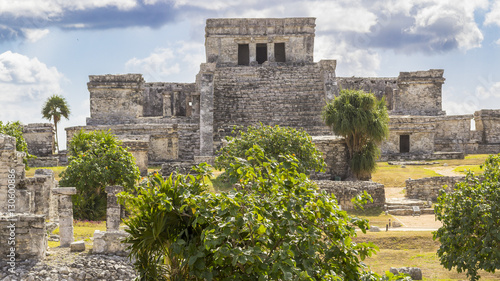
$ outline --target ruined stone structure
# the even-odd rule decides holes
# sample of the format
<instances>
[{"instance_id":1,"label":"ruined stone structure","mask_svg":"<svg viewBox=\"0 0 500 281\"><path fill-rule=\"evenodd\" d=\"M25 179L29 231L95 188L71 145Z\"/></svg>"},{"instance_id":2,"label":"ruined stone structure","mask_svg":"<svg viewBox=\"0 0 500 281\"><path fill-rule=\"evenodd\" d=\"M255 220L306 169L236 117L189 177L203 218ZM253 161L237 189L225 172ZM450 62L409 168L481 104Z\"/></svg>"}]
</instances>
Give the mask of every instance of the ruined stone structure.
<instances>
[{"instance_id":1,"label":"ruined stone structure","mask_svg":"<svg viewBox=\"0 0 500 281\"><path fill-rule=\"evenodd\" d=\"M411 199L430 200L435 201L439 195L439 191L445 187L446 192L451 192L456 184L465 180L465 176L444 176L442 177L431 177L419 179L410 179L406 180L406 197Z\"/></svg>"},{"instance_id":2,"label":"ruined stone structure","mask_svg":"<svg viewBox=\"0 0 500 281\"><path fill-rule=\"evenodd\" d=\"M3 260L14 251L15 260L26 259L39 259L44 258L47 246L46 220L58 220L57 204L53 204L54 199L51 190L56 184L52 170L36 170L34 178L26 178L23 161L24 153L16 151L16 141L14 137L0 134L0 240L0 254ZM13 240L12 244L7 242Z\"/></svg>"},{"instance_id":3,"label":"ruined stone structure","mask_svg":"<svg viewBox=\"0 0 500 281\"><path fill-rule=\"evenodd\" d=\"M354 207L351 201L354 198L365 191L372 197L373 201L372 203L368 203L363 207L367 208L376 207L380 207L384 206L385 202L385 192L384 185L382 184L369 181L339 181L323 180L315 181L318 187L334 195L340 206L345 210L353 209Z\"/></svg>"},{"instance_id":4,"label":"ruined stone structure","mask_svg":"<svg viewBox=\"0 0 500 281\"><path fill-rule=\"evenodd\" d=\"M32 123L23 126L23 135L28 147L28 153L37 157L28 159L28 165L31 167L52 167L60 165L59 157L55 154L55 134L54 125L50 123Z\"/></svg>"},{"instance_id":5,"label":"ruined stone structure","mask_svg":"<svg viewBox=\"0 0 500 281\"><path fill-rule=\"evenodd\" d=\"M287 126L303 129L313 136L332 136L331 132L321 121L321 111L326 102L338 95L340 89L361 89L372 92L379 98L385 97L390 115L390 137L382 146L383 159L420 159L461 158L466 153L486 153L500 151L500 111L482 110L473 115L447 116L442 109L443 70L433 69L426 71L401 72L398 77L381 78L335 77L336 60L313 61L315 18L266 18L261 19L207 19L205 40L206 62L202 64L194 83L146 83L140 74L110 75L90 75L89 84L91 115L85 126L66 128L69 141L77 130L109 129L119 137L134 155L143 174L148 165L176 162L192 163L212 160L224 137L230 134L235 126L245 127L259 124ZM325 153L330 177L344 176L346 165L337 153L344 153L338 140L317 140L318 147ZM471 132L471 120L476 121L476 130Z\"/></svg>"}]
</instances>

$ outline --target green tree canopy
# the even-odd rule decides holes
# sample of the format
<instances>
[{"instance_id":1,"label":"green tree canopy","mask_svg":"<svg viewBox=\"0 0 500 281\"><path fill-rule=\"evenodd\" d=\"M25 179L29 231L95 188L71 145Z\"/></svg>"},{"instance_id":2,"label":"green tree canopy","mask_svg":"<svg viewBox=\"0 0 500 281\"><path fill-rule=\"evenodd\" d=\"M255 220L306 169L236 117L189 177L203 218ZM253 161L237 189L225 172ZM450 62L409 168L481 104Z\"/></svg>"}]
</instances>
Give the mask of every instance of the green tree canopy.
<instances>
[{"instance_id":1,"label":"green tree canopy","mask_svg":"<svg viewBox=\"0 0 500 281\"><path fill-rule=\"evenodd\" d=\"M444 224L434 234L434 239L438 239L441 244L438 254L442 265L449 270L455 268L459 272L466 272L470 280L479 280L478 269L493 273L500 268L500 154L498 155L490 155L482 167L484 174L476 177L470 170L464 181L456 184L451 193L442 192L438 198L438 202L435 206L436 217Z\"/></svg>"},{"instance_id":2,"label":"green tree canopy","mask_svg":"<svg viewBox=\"0 0 500 281\"><path fill-rule=\"evenodd\" d=\"M19 121L3 123L4 122L0 121L0 132L1 134L5 134L16 138L16 150L21 152L25 152L26 156L23 160L23 161L27 168L28 166L27 158L31 158L35 157L28 153L28 147L23 134L23 127L20 123Z\"/></svg>"},{"instance_id":3,"label":"green tree canopy","mask_svg":"<svg viewBox=\"0 0 500 281\"><path fill-rule=\"evenodd\" d=\"M388 127L389 118L384 99L378 100L373 94L365 92L361 90L348 90L342 89L339 96L325 106L322 113L322 117L327 126L331 127L334 133L345 138L351 161L350 167L355 177L359 179L369 179L376 166L376 160L380 154L378 146L383 140L387 138L389 132Z\"/></svg>"},{"instance_id":4,"label":"green tree canopy","mask_svg":"<svg viewBox=\"0 0 500 281\"><path fill-rule=\"evenodd\" d=\"M69 118L70 112L69 106L65 98L59 95L53 95L48 98L44 105L42 109L42 117L48 120L53 120L55 129L56 137L56 149L58 153L59 151L58 138L58 134L57 125L61 119L63 117L67 119Z\"/></svg>"},{"instance_id":5,"label":"green tree canopy","mask_svg":"<svg viewBox=\"0 0 500 281\"><path fill-rule=\"evenodd\" d=\"M104 191L106 186L115 185L121 185L127 190L132 190L140 176L139 170L131 153L127 152L125 148L121 147L121 142L117 140L115 136L108 131L95 131L87 133L82 130L74 135L69 145L71 153L69 166L61 174L60 186L69 186L76 187L78 193L73 198L75 218L95 220L104 218L106 213L106 195Z\"/></svg>"},{"instance_id":6,"label":"green tree canopy","mask_svg":"<svg viewBox=\"0 0 500 281\"><path fill-rule=\"evenodd\" d=\"M260 146L255 145L246 152L246 158L235 158L230 172L239 178L243 189L217 193L209 193L204 180L209 170L207 166L197 167L198 176L171 175L165 180L159 176L153 176L133 193L120 193L120 202L131 209L131 217L126 222L130 235L125 241L130 247L130 254L140 275L138 280L338 280L396 280L389 276L384 279L371 272L366 272L362 260L373 253L377 247L369 243L354 243L351 238L356 236L355 226L365 232L368 226L368 221L350 216L338 206L334 198L323 192L304 174L297 171L299 164L298 159L292 155L283 155L276 159L267 157Z\"/></svg>"},{"instance_id":7,"label":"green tree canopy","mask_svg":"<svg viewBox=\"0 0 500 281\"><path fill-rule=\"evenodd\" d=\"M310 170L321 171L325 168L325 164L321 154L316 148L312 141L311 137L304 131L288 127L272 126L261 125L256 127L251 126L247 127L246 131L241 129L236 137L226 137L227 144L220 149L218 158L216 158L215 165L217 169L229 169L235 158L241 158L245 159L247 151L255 145L260 146L266 156L270 158L278 159L280 155L292 155L298 159L298 164L297 171L308 174Z\"/></svg>"}]
</instances>

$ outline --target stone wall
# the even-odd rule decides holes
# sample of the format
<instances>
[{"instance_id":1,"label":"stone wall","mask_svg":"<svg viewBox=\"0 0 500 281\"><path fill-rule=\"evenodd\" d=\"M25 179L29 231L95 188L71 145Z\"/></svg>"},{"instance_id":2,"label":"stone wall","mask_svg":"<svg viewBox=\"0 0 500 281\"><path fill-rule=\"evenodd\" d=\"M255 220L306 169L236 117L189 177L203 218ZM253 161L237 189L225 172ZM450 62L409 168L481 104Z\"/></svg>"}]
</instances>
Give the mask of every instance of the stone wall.
<instances>
[{"instance_id":1,"label":"stone wall","mask_svg":"<svg viewBox=\"0 0 500 281\"><path fill-rule=\"evenodd\" d=\"M25 259L44 259L46 254L47 244L45 217L44 215L26 214L20 214L8 215L0 213L0 242L0 252L1 260L7 261L11 261L9 255L14 255L17 262ZM11 248L16 248L13 252ZM14 242L7 242L9 241L15 241L15 245ZM9 240L12 236L13 240Z\"/></svg>"},{"instance_id":2,"label":"stone wall","mask_svg":"<svg viewBox=\"0 0 500 281\"><path fill-rule=\"evenodd\" d=\"M130 147L132 153L138 155L137 164L141 167L149 165L158 165L162 163L174 160L193 160L195 155L198 155L199 147L199 125L190 123L184 124L149 124L128 124L112 125L84 126L70 127L66 128L68 144L73 135L83 129L86 131L101 130L109 130L120 139L125 142L124 145ZM147 165L144 163L145 159L143 153L146 147L147 142Z\"/></svg>"},{"instance_id":3,"label":"stone wall","mask_svg":"<svg viewBox=\"0 0 500 281\"><path fill-rule=\"evenodd\" d=\"M471 119L474 117L471 115L456 115L454 116L444 116L437 118L436 123L435 132L435 150L443 152L470 152L467 147L471 140Z\"/></svg>"},{"instance_id":4,"label":"stone wall","mask_svg":"<svg viewBox=\"0 0 500 281\"><path fill-rule=\"evenodd\" d=\"M385 98L386 104L390 113L392 109L393 97L394 91L398 89L397 86L397 77L385 77L387 78L380 77L337 77L337 83L339 89L364 90L362 91L373 93L378 99Z\"/></svg>"},{"instance_id":5,"label":"stone wall","mask_svg":"<svg viewBox=\"0 0 500 281\"><path fill-rule=\"evenodd\" d=\"M244 126L257 125L261 122L266 125L274 125L287 126L295 128L302 128L311 135L327 135L331 134L328 128L321 119L321 112L327 100L322 72L320 64L291 65L251 67L219 67L215 69L214 79L213 110L213 126L214 144L216 148L220 145L219 141L232 132L233 126Z\"/></svg>"},{"instance_id":6,"label":"stone wall","mask_svg":"<svg viewBox=\"0 0 500 281\"><path fill-rule=\"evenodd\" d=\"M90 75L87 85L90 93L90 114L92 119L99 120L103 120L103 122L112 122L115 120L130 119L134 119L143 115L143 96L144 80L141 74L127 74L125 75Z\"/></svg>"},{"instance_id":7,"label":"stone wall","mask_svg":"<svg viewBox=\"0 0 500 281\"><path fill-rule=\"evenodd\" d=\"M338 177L343 180L348 177L349 157L348 149L344 139L340 137L334 136L313 136L312 140L318 151L322 153L322 156L327 166L324 178L325 179L333 180Z\"/></svg>"},{"instance_id":8,"label":"stone wall","mask_svg":"<svg viewBox=\"0 0 500 281\"><path fill-rule=\"evenodd\" d=\"M146 83L144 89L144 99L143 114L142 116L147 117L160 116L164 117L179 116L192 116L193 112L193 95L195 91L195 83Z\"/></svg>"},{"instance_id":9,"label":"stone wall","mask_svg":"<svg viewBox=\"0 0 500 281\"><path fill-rule=\"evenodd\" d=\"M439 191L446 185L447 192L451 191L456 183L463 181L466 178L462 176L457 176L453 177L431 177L419 179L410 179L406 180L406 197L412 199L431 200L435 201L439 195Z\"/></svg>"},{"instance_id":10,"label":"stone wall","mask_svg":"<svg viewBox=\"0 0 500 281\"><path fill-rule=\"evenodd\" d=\"M381 148L382 154L388 156L401 154L400 145L401 135L409 135L409 151L407 154L417 155L422 154L430 154L434 152L434 141L436 122L436 117L410 116L390 116L389 127L389 136L387 140L382 143Z\"/></svg>"},{"instance_id":11,"label":"stone wall","mask_svg":"<svg viewBox=\"0 0 500 281\"><path fill-rule=\"evenodd\" d=\"M404 72L400 72L397 83L398 85L398 89L393 98L393 110L392 114L405 115L418 115L429 116L444 115L445 113L442 109L442 85L445 80L443 77L444 70L440 69L433 69L426 71Z\"/></svg>"},{"instance_id":12,"label":"stone wall","mask_svg":"<svg viewBox=\"0 0 500 281\"><path fill-rule=\"evenodd\" d=\"M25 168L23 162L24 153L16 151L16 141L14 137L0 134L0 238L2 242L0 244L0 253L2 260L9 259L8 255L13 251L16 260L25 259L41 259L45 257L45 252L47 248L47 241L45 221L48 219L53 220L57 218L57 214L50 204L53 200L51 190L56 184L53 174L51 170L36 170L34 178L25 178Z\"/></svg>"},{"instance_id":13,"label":"stone wall","mask_svg":"<svg viewBox=\"0 0 500 281\"><path fill-rule=\"evenodd\" d=\"M23 126L23 135L27 144L29 154L41 157L50 156L55 153L55 136L54 125L50 123L34 123Z\"/></svg>"},{"instance_id":14,"label":"stone wall","mask_svg":"<svg viewBox=\"0 0 500 281\"><path fill-rule=\"evenodd\" d=\"M488 110L482 109L484 110L476 111L474 114L475 123L476 127L476 131L482 132L480 142L486 144L500 144L500 110Z\"/></svg>"},{"instance_id":15,"label":"stone wall","mask_svg":"<svg viewBox=\"0 0 500 281\"><path fill-rule=\"evenodd\" d=\"M369 181L338 181L320 180L314 182L322 189L330 193L334 194L338 202L344 210L353 209L353 205L351 199L364 192L365 191L373 197L373 203L370 203L364 206L365 208L378 207L383 207L385 203L385 192L384 185L382 184Z\"/></svg>"},{"instance_id":16,"label":"stone wall","mask_svg":"<svg viewBox=\"0 0 500 281\"><path fill-rule=\"evenodd\" d=\"M112 232L106 231L101 231L97 230L94 232L93 239L94 237L92 253L95 254L102 254L123 256L127 256L129 252L126 248L128 246L120 241L124 240L128 235L128 233L121 231Z\"/></svg>"},{"instance_id":17,"label":"stone wall","mask_svg":"<svg viewBox=\"0 0 500 281\"><path fill-rule=\"evenodd\" d=\"M248 44L248 52L246 55L250 65L257 64L257 44L264 44L267 48L267 60L272 62L276 61L275 56L275 43L284 43L286 62L301 63L307 62L309 63L313 62L313 57L315 30L315 18L267 18L251 19L247 18L237 19L225 18L227 19L207 19L205 30L205 41L207 62L211 63L215 62L219 65L238 65L238 44Z\"/></svg>"}]
</instances>

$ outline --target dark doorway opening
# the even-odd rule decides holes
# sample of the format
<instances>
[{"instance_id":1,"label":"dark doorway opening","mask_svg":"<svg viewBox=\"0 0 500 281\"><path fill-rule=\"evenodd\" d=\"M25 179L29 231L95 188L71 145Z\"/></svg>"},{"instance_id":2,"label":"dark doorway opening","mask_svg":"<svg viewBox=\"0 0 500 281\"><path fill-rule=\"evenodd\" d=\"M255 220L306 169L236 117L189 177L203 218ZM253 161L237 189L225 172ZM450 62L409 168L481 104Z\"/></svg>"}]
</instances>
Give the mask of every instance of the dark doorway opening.
<instances>
[{"instance_id":1,"label":"dark doorway opening","mask_svg":"<svg viewBox=\"0 0 500 281\"><path fill-rule=\"evenodd\" d=\"M259 65L267 61L267 44L263 43L259 43L261 44L256 44L256 59Z\"/></svg>"},{"instance_id":2,"label":"dark doorway opening","mask_svg":"<svg viewBox=\"0 0 500 281\"><path fill-rule=\"evenodd\" d=\"M410 152L410 136L408 135L400 135L400 153L406 153Z\"/></svg>"},{"instance_id":3,"label":"dark doorway opening","mask_svg":"<svg viewBox=\"0 0 500 281\"><path fill-rule=\"evenodd\" d=\"M278 62L286 62L285 49L285 43L275 43L274 46L275 61Z\"/></svg>"},{"instance_id":4,"label":"dark doorway opening","mask_svg":"<svg viewBox=\"0 0 500 281\"><path fill-rule=\"evenodd\" d=\"M238 65L249 65L249 44L238 44Z\"/></svg>"}]
</instances>

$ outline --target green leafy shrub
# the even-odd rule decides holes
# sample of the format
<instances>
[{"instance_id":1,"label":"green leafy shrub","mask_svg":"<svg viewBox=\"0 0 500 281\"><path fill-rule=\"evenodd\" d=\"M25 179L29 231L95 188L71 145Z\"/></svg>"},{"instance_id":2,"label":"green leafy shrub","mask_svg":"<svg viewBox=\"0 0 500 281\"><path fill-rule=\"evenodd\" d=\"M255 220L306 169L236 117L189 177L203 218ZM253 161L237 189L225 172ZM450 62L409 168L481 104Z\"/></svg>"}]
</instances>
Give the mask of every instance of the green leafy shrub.
<instances>
[{"instance_id":1,"label":"green leafy shrub","mask_svg":"<svg viewBox=\"0 0 500 281\"><path fill-rule=\"evenodd\" d=\"M23 135L23 127L20 123L19 121L3 123L4 122L0 121L0 132L1 134L5 134L16 138L16 150L20 152L24 152L27 156L23 159L23 163L28 167L28 162L26 161L30 158L34 158L36 157L28 153L28 148L27 144Z\"/></svg>"},{"instance_id":2,"label":"green leafy shrub","mask_svg":"<svg viewBox=\"0 0 500 281\"><path fill-rule=\"evenodd\" d=\"M87 133L82 130L74 136L69 145L71 153L70 162L66 170L61 173L60 186L72 186L77 188L77 194L73 197L74 211L74 217L78 219L97 220L105 219L106 209L106 195L104 191L106 186L115 185L121 185L127 190L132 190L140 176L138 167L136 166L134 157L124 148L120 146L121 143L108 131L96 131Z\"/></svg>"},{"instance_id":3,"label":"green leafy shrub","mask_svg":"<svg viewBox=\"0 0 500 281\"><path fill-rule=\"evenodd\" d=\"M493 273L500 268L500 154L495 156L491 154L481 167L485 173L476 177L473 172L468 172L464 181L455 185L453 192L448 194L443 191L438 198L438 203L434 206L437 219L443 222L443 226L434 233L434 239L438 239L441 245L437 253L443 266L449 270L455 268L459 272L466 272L470 280L479 280L478 270L482 269Z\"/></svg>"},{"instance_id":4,"label":"green leafy shrub","mask_svg":"<svg viewBox=\"0 0 500 281\"><path fill-rule=\"evenodd\" d=\"M271 158L278 159L280 155L292 155L298 159L297 172L308 174L310 170L319 171L324 171L325 164L321 154L316 148L312 141L311 137L304 131L288 127L273 126L266 126L261 124L257 127L249 126L245 131L241 129L236 137L226 137L227 145L221 148L215 162L215 167L220 170L229 168L236 158L246 159L246 152L255 145L259 146L267 157Z\"/></svg>"},{"instance_id":5,"label":"green leafy shrub","mask_svg":"<svg viewBox=\"0 0 500 281\"><path fill-rule=\"evenodd\" d=\"M366 272L361 261L375 251L376 247L372 244L354 243L351 238L356 236L355 226L365 232L368 226L368 221L350 216L338 206L334 198L323 192L304 174L298 172L299 160L292 155L281 156L278 160L268 157L260 146L255 145L246 152L246 158L236 158L228 172L239 178L242 189L228 192L208 193L203 180L209 170L206 164L199 166L197 176L172 175L166 179L156 175L137 188L135 193L125 192L119 195L119 202L128 207L132 215L126 222L130 235L125 241L129 246L140 280L394 280L389 277L381 277L373 273Z\"/></svg>"}]
</instances>

